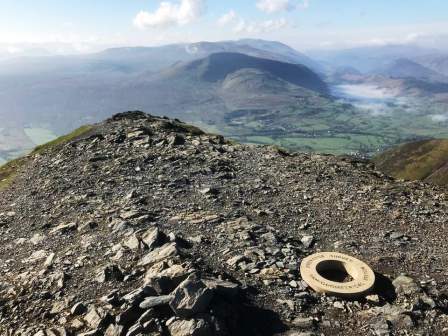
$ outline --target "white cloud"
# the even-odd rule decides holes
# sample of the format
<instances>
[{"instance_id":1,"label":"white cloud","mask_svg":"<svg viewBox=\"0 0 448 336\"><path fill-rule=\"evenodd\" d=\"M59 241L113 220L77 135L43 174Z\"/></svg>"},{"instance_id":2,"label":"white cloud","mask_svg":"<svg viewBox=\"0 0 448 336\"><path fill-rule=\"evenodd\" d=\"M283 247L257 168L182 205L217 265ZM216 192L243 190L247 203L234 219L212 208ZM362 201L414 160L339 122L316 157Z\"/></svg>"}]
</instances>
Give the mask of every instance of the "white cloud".
<instances>
[{"instance_id":1,"label":"white cloud","mask_svg":"<svg viewBox=\"0 0 448 336\"><path fill-rule=\"evenodd\" d=\"M6 48L6 52L10 54L18 54L23 52L23 49L16 46L9 46Z\"/></svg>"},{"instance_id":2,"label":"white cloud","mask_svg":"<svg viewBox=\"0 0 448 336\"><path fill-rule=\"evenodd\" d=\"M268 13L274 13L284 11L288 11L292 10L296 7L293 5L291 0L259 0L257 3L257 8L262 11Z\"/></svg>"},{"instance_id":3,"label":"white cloud","mask_svg":"<svg viewBox=\"0 0 448 336\"><path fill-rule=\"evenodd\" d=\"M285 18L274 20L268 20L259 22L251 21L247 21L241 18L238 23L234 28L235 33L247 33L251 34L268 33L273 32L279 30L288 26L288 22Z\"/></svg>"},{"instance_id":4,"label":"white cloud","mask_svg":"<svg viewBox=\"0 0 448 336\"><path fill-rule=\"evenodd\" d=\"M279 30L288 26L289 24L285 18L281 18L273 20L257 21L250 21L245 19L241 17L233 10L232 10L220 17L218 21L217 20L218 25L223 27L226 26L233 25L233 31L236 33L244 33L253 34L264 33L268 33Z\"/></svg>"},{"instance_id":5,"label":"white cloud","mask_svg":"<svg viewBox=\"0 0 448 336\"><path fill-rule=\"evenodd\" d=\"M290 11L298 9L305 9L309 8L311 0L303 0L299 4L297 0L258 0L256 5L258 9L266 13L270 14L279 12Z\"/></svg>"},{"instance_id":6,"label":"white cloud","mask_svg":"<svg viewBox=\"0 0 448 336\"><path fill-rule=\"evenodd\" d=\"M222 16L221 17L218 21L218 23L220 26L224 26L228 24L233 22L238 19L238 16L234 10L230 10L230 11Z\"/></svg>"},{"instance_id":7,"label":"white cloud","mask_svg":"<svg viewBox=\"0 0 448 336\"><path fill-rule=\"evenodd\" d=\"M188 24L196 20L202 16L205 10L205 0L182 0L176 3L164 1L160 3L159 8L153 12L141 11L138 13L134 20L134 25L140 29L151 28L165 28L171 26Z\"/></svg>"}]
</instances>

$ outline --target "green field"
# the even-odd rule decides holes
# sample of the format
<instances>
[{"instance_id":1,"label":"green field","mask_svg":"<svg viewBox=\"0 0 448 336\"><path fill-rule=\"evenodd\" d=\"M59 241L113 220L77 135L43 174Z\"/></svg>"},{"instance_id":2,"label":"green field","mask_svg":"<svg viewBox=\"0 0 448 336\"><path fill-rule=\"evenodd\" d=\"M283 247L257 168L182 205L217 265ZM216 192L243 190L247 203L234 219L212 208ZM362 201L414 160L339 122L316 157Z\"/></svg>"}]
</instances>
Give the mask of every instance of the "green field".
<instances>
[{"instance_id":1,"label":"green field","mask_svg":"<svg viewBox=\"0 0 448 336\"><path fill-rule=\"evenodd\" d=\"M272 114L266 113L260 118L259 114L248 114L231 119L228 123L218 127L222 133L238 141L247 143L267 145L275 144L294 151L316 152L334 154L360 154L369 156L395 145L420 139L435 138L448 138L448 121L434 121L430 116L447 113L448 106L425 99L419 99L409 100L407 106L392 104L385 114L375 114L352 105L323 98L312 97L313 100Z\"/></svg>"}]
</instances>

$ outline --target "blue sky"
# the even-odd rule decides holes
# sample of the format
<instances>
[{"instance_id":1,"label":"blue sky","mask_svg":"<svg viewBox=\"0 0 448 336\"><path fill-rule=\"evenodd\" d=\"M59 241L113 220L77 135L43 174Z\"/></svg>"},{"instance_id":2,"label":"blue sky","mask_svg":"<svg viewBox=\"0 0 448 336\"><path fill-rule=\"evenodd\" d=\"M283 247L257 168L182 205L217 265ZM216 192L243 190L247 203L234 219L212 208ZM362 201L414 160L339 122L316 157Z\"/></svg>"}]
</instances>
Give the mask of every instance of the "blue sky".
<instances>
[{"instance_id":1,"label":"blue sky","mask_svg":"<svg viewBox=\"0 0 448 336\"><path fill-rule=\"evenodd\" d=\"M448 1L443 0L239 0L215 1L211 0L0 0L0 45L19 46L23 44L39 44L55 48L59 45L69 45L82 51L109 46L130 45L158 45L167 43L246 38L247 37L279 40L300 49L346 47L393 43L418 43L430 46L438 46L448 40Z\"/></svg>"}]
</instances>

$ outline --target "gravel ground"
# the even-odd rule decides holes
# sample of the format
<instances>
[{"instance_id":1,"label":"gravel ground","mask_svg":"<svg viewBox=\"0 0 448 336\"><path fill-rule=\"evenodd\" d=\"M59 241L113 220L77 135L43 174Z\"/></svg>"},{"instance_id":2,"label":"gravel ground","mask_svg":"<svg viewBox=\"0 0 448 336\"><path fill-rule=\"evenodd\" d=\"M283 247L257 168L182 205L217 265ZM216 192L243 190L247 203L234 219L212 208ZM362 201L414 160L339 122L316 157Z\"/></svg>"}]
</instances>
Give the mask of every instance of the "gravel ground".
<instances>
[{"instance_id":1,"label":"gravel ground","mask_svg":"<svg viewBox=\"0 0 448 336\"><path fill-rule=\"evenodd\" d=\"M277 148L240 145L174 120L150 116L139 112L127 112L96 125L87 135L33 157L20 171L10 187L0 191L0 334L5 335L281 335L448 335L447 256L447 197L444 189L422 183L396 181L375 170L371 163L352 158L305 154L291 154ZM300 279L299 268L302 258L318 251L337 251L359 257L376 271L377 283L373 292L356 300L345 300L316 294ZM179 293L191 295L189 308L179 308ZM145 291L137 301L125 295L136 290ZM157 304L147 309L148 302L156 298Z\"/></svg>"}]
</instances>

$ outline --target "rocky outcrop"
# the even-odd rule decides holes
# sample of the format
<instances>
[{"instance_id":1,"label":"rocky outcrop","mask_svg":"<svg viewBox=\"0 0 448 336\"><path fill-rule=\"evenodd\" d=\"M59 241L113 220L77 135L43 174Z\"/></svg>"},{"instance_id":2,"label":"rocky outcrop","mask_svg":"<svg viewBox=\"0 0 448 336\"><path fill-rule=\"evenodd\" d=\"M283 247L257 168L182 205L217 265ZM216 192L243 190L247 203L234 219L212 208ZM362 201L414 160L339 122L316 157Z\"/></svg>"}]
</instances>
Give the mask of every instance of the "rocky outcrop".
<instances>
[{"instance_id":1,"label":"rocky outcrop","mask_svg":"<svg viewBox=\"0 0 448 336\"><path fill-rule=\"evenodd\" d=\"M276 335L441 335L448 330L448 306L446 278L447 248L445 242L448 205L445 190L419 183L397 182L374 170L369 163L350 158L288 153L276 148L239 145L177 121L133 112L118 115L96 126L85 136L30 158L9 187L0 192L0 335ZM317 251L337 251L353 255L367 262L378 273L375 291L356 300L346 300L318 295L309 288L298 273L301 259Z\"/></svg>"}]
</instances>

